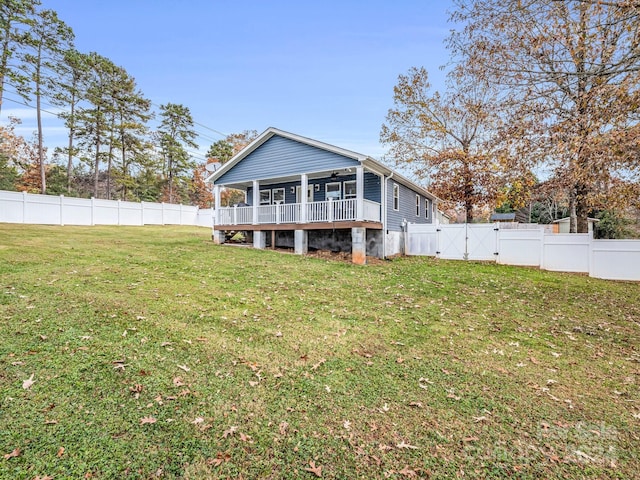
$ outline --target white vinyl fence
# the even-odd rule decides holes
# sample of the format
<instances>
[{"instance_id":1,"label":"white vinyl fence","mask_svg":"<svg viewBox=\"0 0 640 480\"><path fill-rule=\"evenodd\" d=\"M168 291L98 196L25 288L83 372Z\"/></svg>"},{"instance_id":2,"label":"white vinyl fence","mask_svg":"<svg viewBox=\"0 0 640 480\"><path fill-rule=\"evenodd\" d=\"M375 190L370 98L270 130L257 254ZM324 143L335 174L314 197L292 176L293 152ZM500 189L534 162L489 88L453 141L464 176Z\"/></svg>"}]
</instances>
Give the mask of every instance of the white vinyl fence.
<instances>
[{"instance_id":1,"label":"white vinyl fence","mask_svg":"<svg viewBox=\"0 0 640 480\"><path fill-rule=\"evenodd\" d=\"M525 229L501 228L500 224L460 224L422 225L409 223L407 227L406 238L406 251L408 255L430 255L445 259L496 261L501 264L539 267L546 270L569 272L588 273L591 277L616 280L640 281L640 240L594 240L591 234L555 234L546 232L544 228L531 226Z\"/></svg>"},{"instance_id":2,"label":"white vinyl fence","mask_svg":"<svg viewBox=\"0 0 640 480\"><path fill-rule=\"evenodd\" d=\"M116 201L112 200L73 198L75 197L42 195L19 192L0 191L0 222L13 223L56 225L128 225L132 226L153 225L190 225L208 227L213 226L213 217L211 209L201 209L197 207L162 203Z\"/></svg>"}]
</instances>

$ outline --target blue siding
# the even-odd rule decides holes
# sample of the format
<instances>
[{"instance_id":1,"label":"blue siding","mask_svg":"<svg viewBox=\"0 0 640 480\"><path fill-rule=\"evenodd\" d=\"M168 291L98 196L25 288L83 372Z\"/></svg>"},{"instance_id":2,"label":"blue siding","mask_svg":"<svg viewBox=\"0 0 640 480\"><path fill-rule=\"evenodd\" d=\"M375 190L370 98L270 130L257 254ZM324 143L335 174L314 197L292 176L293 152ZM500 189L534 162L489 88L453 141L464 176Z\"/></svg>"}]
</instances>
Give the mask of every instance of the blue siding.
<instances>
[{"instance_id":1,"label":"blue siding","mask_svg":"<svg viewBox=\"0 0 640 480\"><path fill-rule=\"evenodd\" d=\"M337 170L359 165L358 161L344 156L276 135L274 135L218 179L215 184L226 184L274 178L278 177L325 170Z\"/></svg>"},{"instance_id":2,"label":"blue siding","mask_svg":"<svg viewBox=\"0 0 640 480\"><path fill-rule=\"evenodd\" d=\"M380 203L381 199L381 180L379 176L369 172L365 172L364 179L364 197L365 199ZM285 187L285 203L296 203L296 198L295 187L301 184L300 182L281 182L272 184L260 184L260 190L280 188ZM335 182L328 177L326 178L309 180L308 184L314 186L314 197L313 201L325 201L325 184ZM337 181L341 182L356 180L355 173L348 175L339 175ZM247 188L247 199L250 206L253 202L253 187ZM316 184L320 185L319 190L315 189ZM342 186L342 195L344 195L344 186ZM295 190L291 193L291 187Z\"/></svg>"},{"instance_id":3,"label":"blue siding","mask_svg":"<svg viewBox=\"0 0 640 480\"><path fill-rule=\"evenodd\" d=\"M387 229L390 231L401 231L401 227L403 219L410 223L432 223L431 204L429 200L429 217L425 219L425 197L420 194L420 215L416 217L416 195L419 194L402 184L389 180L387 194ZM393 209L393 184L399 185L399 211Z\"/></svg>"}]
</instances>

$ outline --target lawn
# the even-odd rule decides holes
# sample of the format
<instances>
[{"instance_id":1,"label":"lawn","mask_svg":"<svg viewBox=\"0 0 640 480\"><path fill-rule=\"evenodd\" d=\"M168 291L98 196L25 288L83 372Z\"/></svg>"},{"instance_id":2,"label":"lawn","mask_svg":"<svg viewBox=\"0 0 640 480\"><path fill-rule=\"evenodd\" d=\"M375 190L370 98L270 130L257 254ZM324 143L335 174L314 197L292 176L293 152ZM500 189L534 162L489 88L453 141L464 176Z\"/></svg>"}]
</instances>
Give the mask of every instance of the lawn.
<instances>
[{"instance_id":1,"label":"lawn","mask_svg":"<svg viewBox=\"0 0 640 480\"><path fill-rule=\"evenodd\" d=\"M639 478L640 472L640 285L492 264L405 257L366 266L276 252L212 244L208 229L176 227L49 227L0 224L0 479L123 478L291 478Z\"/></svg>"}]
</instances>

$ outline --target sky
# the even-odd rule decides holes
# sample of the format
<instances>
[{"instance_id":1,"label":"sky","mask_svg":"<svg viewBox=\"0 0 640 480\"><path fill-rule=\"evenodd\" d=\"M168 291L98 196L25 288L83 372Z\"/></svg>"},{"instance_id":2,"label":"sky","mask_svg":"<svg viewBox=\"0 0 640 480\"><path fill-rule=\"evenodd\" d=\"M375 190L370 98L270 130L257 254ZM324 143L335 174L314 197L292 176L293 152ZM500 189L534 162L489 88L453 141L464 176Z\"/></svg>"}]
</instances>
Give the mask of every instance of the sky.
<instances>
[{"instance_id":1,"label":"sky","mask_svg":"<svg viewBox=\"0 0 640 480\"><path fill-rule=\"evenodd\" d=\"M443 43L452 26L447 22L450 0L226 0L42 0L42 7L54 10L74 30L76 48L83 52L97 52L124 68L136 79L139 89L157 107L168 102L186 105L192 113L200 147L193 157L201 161L207 148L224 135L250 129L261 131L274 127L381 159L387 149L379 143L379 133L387 112L393 105L393 88L400 74L406 73L411 67L425 66L436 89L442 89L444 74L440 68L449 59ZM35 110L9 101L18 97L8 93L2 109L1 124L12 114L24 119L19 132L29 138L35 129ZM45 145L64 145L66 131L53 115L46 114Z\"/></svg>"}]
</instances>

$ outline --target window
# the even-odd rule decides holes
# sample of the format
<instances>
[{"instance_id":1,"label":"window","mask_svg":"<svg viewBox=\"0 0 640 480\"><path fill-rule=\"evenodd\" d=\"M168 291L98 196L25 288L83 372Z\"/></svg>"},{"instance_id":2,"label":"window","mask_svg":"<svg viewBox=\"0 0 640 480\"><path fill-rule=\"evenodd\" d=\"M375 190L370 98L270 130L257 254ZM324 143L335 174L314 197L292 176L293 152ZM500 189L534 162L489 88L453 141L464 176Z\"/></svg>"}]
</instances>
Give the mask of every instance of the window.
<instances>
[{"instance_id":1,"label":"window","mask_svg":"<svg viewBox=\"0 0 640 480\"><path fill-rule=\"evenodd\" d=\"M327 200L332 199L336 200L340 200L341 196L341 185L340 181L335 183L327 183L325 189L325 199Z\"/></svg>"},{"instance_id":2,"label":"window","mask_svg":"<svg viewBox=\"0 0 640 480\"><path fill-rule=\"evenodd\" d=\"M285 203L285 189L283 188L277 188L272 190L272 203L275 204L280 204Z\"/></svg>"},{"instance_id":3,"label":"window","mask_svg":"<svg viewBox=\"0 0 640 480\"><path fill-rule=\"evenodd\" d=\"M420 213L421 201L420 195L416 195L416 216L420 217Z\"/></svg>"},{"instance_id":4,"label":"window","mask_svg":"<svg viewBox=\"0 0 640 480\"><path fill-rule=\"evenodd\" d=\"M428 219L429 219L430 209L429 200L427 199L425 199L425 218Z\"/></svg>"},{"instance_id":5,"label":"window","mask_svg":"<svg viewBox=\"0 0 640 480\"><path fill-rule=\"evenodd\" d=\"M343 182L344 194L344 199L356 198L357 194L356 193L356 182L355 180L353 181L347 181Z\"/></svg>"},{"instance_id":6,"label":"window","mask_svg":"<svg viewBox=\"0 0 640 480\"><path fill-rule=\"evenodd\" d=\"M399 185L394 183L393 186L393 209L398 212L399 208L400 192Z\"/></svg>"},{"instance_id":7,"label":"window","mask_svg":"<svg viewBox=\"0 0 640 480\"><path fill-rule=\"evenodd\" d=\"M271 190L260 190L260 205L270 205L271 203Z\"/></svg>"}]
</instances>

